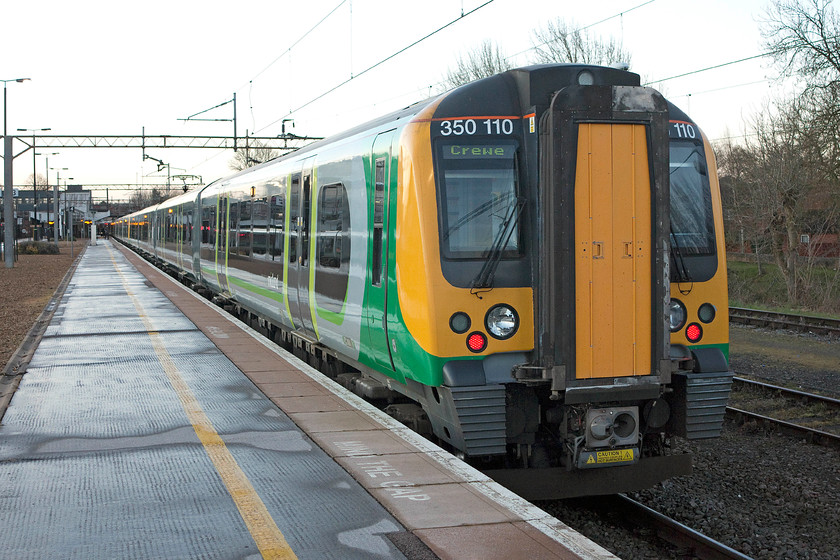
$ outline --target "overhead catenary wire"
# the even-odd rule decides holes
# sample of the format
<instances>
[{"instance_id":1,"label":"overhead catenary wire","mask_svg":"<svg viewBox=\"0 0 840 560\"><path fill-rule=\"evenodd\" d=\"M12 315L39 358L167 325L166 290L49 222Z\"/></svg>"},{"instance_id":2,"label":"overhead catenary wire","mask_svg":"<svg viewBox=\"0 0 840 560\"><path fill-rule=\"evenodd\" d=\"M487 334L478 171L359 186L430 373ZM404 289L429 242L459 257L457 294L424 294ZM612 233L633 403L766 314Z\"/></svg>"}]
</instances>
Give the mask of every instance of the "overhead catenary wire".
<instances>
[{"instance_id":1,"label":"overhead catenary wire","mask_svg":"<svg viewBox=\"0 0 840 560\"><path fill-rule=\"evenodd\" d=\"M258 130L254 123L252 134L263 131L295 113L312 104L372 70L424 41L493 2L495 0L488 0L467 12L462 9L459 17L452 20L408 45L393 53L358 73L353 74L351 69L351 77L323 93L276 119ZM338 10L342 6L349 0L343 0L337 5L315 25L294 42L270 63L253 77L248 83L249 89L253 89L253 81L285 56L291 53L292 49L302 41ZM225 152L221 151L204 159L201 164L208 162ZM226 102L212 108L223 106ZM253 106L251 108L253 120ZM238 89L243 89L244 85ZM201 113L211 110L209 109Z\"/></svg>"},{"instance_id":2,"label":"overhead catenary wire","mask_svg":"<svg viewBox=\"0 0 840 560\"><path fill-rule=\"evenodd\" d=\"M264 68L251 78L250 83L271 68L276 63L286 56L299 44L335 13L341 6L348 2L348 0L342 0L338 4L323 17L319 21L296 40L271 62ZM239 89L246 86L242 85Z\"/></svg>"},{"instance_id":3,"label":"overhead catenary wire","mask_svg":"<svg viewBox=\"0 0 840 560\"><path fill-rule=\"evenodd\" d=\"M262 131L314 103L374 69L433 36L460 21L464 18L491 4L494 0L488 0L477 7L448 22L438 28L397 51L391 54L356 74L343 81L326 91L306 102L263 127L258 132Z\"/></svg>"},{"instance_id":4,"label":"overhead catenary wire","mask_svg":"<svg viewBox=\"0 0 840 560\"><path fill-rule=\"evenodd\" d=\"M573 33L578 33L586 30L590 28L612 20L618 17L620 18L624 15L654 2L657 0L647 0L647 1L597 21L580 27L574 30ZM547 41L516 53L505 59L514 59L519 56L526 53L537 49L548 44L548 41ZM623 19L622 21L622 34L623 32Z\"/></svg>"},{"instance_id":5,"label":"overhead catenary wire","mask_svg":"<svg viewBox=\"0 0 840 560\"><path fill-rule=\"evenodd\" d=\"M275 125L284 119L308 107L332 93L426 40L493 2L495 0L488 0L470 11L464 12L462 2L461 12L459 16L411 43L383 58L377 62L357 73L351 72L350 77L294 108L290 108L288 112L273 120L263 127L256 129L256 123L252 133L261 132ZM349 0L342 0L305 33L288 47L270 63L254 76L247 84L253 88L253 80L260 76L285 56L291 53L292 49L312 33ZM767 56L771 53L763 53L656 80L650 80L645 85L656 84L760 58ZM616 18L654 3L657 0L648 0L632 7L621 11L607 17L580 27L577 31L585 30ZM512 55L514 57L537 48L536 46ZM216 157L210 155L205 162Z\"/></svg>"},{"instance_id":6,"label":"overhead catenary wire","mask_svg":"<svg viewBox=\"0 0 840 560\"><path fill-rule=\"evenodd\" d=\"M771 56L772 53L767 52L755 55L707 67L664 78L655 80L650 80L643 85L659 84L668 81L689 76L708 71L717 69L736 64L764 57Z\"/></svg>"},{"instance_id":7,"label":"overhead catenary wire","mask_svg":"<svg viewBox=\"0 0 840 560\"><path fill-rule=\"evenodd\" d=\"M470 15L494 1L488 1L465 13L462 5L460 16L405 47L356 74L351 73L351 77L294 109L290 109L288 113L254 132L260 132L282 120L318 101L359 77L372 70L420 43L426 40L469 15ZM657 1L655 0L649 0L607 17L580 27L575 31L582 31L619 17ZM506 58L513 58L537 48L542 45L537 45ZM431 84L430 88L441 85L441 81L436 84Z\"/></svg>"}]
</instances>

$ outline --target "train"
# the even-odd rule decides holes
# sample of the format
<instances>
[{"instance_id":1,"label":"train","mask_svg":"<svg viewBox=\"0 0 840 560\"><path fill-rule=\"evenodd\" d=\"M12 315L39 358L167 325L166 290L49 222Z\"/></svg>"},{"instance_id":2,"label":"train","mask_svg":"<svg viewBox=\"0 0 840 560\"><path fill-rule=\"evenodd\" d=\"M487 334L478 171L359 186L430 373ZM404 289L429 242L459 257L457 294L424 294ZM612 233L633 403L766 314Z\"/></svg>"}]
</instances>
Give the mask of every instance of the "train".
<instances>
[{"instance_id":1,"label":"train","mask_svg":"<svg viewBox=\"0 0 840 560\"><path fill-rule=\"evenodd\" d=\"M519 67L462 86L113 221L112 235L330 376L524 496L562 498L638 490L692 471L691 455L678 450L674 440L719 437L730 389L727 281L721 200L713 150L695 121L627 69L576 64Z\"/></svg>"}]
</instances>

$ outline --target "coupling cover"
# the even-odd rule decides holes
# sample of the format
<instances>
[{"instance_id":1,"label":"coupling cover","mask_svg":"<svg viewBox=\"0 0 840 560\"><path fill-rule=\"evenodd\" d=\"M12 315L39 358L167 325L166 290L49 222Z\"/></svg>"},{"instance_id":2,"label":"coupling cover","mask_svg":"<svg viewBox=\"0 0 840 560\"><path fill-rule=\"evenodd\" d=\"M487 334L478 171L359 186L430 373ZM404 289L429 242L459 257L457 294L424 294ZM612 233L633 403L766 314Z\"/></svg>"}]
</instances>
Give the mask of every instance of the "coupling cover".
<instances>
[{"instance_id":1,"label":"coupling cover","mask_svg":"<svg viewBox=\"0 0 840 560\"><path fill-rule=\"evenodd\" d=\"M586 447L591 448L617 447L635 445L639 438L639 419L638 406L626 407L594 408L588 410L586 416Z\"/></svg>"}]
</instances>

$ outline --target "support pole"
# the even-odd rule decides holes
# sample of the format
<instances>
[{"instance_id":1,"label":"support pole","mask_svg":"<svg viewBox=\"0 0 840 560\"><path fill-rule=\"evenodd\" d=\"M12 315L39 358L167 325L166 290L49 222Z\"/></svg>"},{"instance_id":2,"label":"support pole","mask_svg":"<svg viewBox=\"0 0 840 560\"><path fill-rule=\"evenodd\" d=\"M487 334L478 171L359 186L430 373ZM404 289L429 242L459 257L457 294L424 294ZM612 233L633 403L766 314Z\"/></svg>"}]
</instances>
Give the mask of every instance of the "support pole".
<instances>
[{"instance_id":1,"label":"support pole","mask_svg":"<svg viewBox=\"0 0 840 560\"><path fill-rule=\"evenodd\" d=\"M54 216L53 225L54 241L57 245L59 241L59 208L58 177L57 179L57 183L54 187L54 194L53 198L54 206Z\"/></svg>"},{"instance_id":2,"label":"support pole","mask_svg":"<svg viewBox=\"0 0 840 560\"><path fill-rule=\"evenodd\" d=\"M4 137L4 179L3 214L5 227L4 238L4 246L5 268L14 268L14 237L16 226L14 218L13 177L13 155L12 147L13 137L6 135Z\"/></svg>"}]
</instances>

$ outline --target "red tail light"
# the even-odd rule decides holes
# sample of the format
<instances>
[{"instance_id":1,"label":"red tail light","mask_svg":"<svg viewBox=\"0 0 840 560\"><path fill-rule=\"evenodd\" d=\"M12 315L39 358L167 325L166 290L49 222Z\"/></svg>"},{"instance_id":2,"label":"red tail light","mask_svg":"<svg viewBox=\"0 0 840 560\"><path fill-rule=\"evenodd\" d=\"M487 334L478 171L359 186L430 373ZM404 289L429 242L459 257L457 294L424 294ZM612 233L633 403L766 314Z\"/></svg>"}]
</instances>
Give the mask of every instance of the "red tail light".
<instances>
[{"instance_id":1,"label":"red tail light","mask_svg":"<svg viewBox=\"0 0 840 560\"><path fill-rule=\"evenodd\" d=\"M472 332L468 337L467 341L467 345L470 351L476 353L482 352L486 349L487 343L487 339L485 335L479 332Z\"/></svg>"},{"instance_id":2,"label":"red tail light","mask_svg":"<svg viewBox=\"0 0 840 560\"><path fill-rule=\"evenodd\" d=\"M687 338L689 342L694 343L698 342L702 337L702 329L700 325L696 323L690 323L686 329L685 333Z\"/></svg>"}]
</instances>

